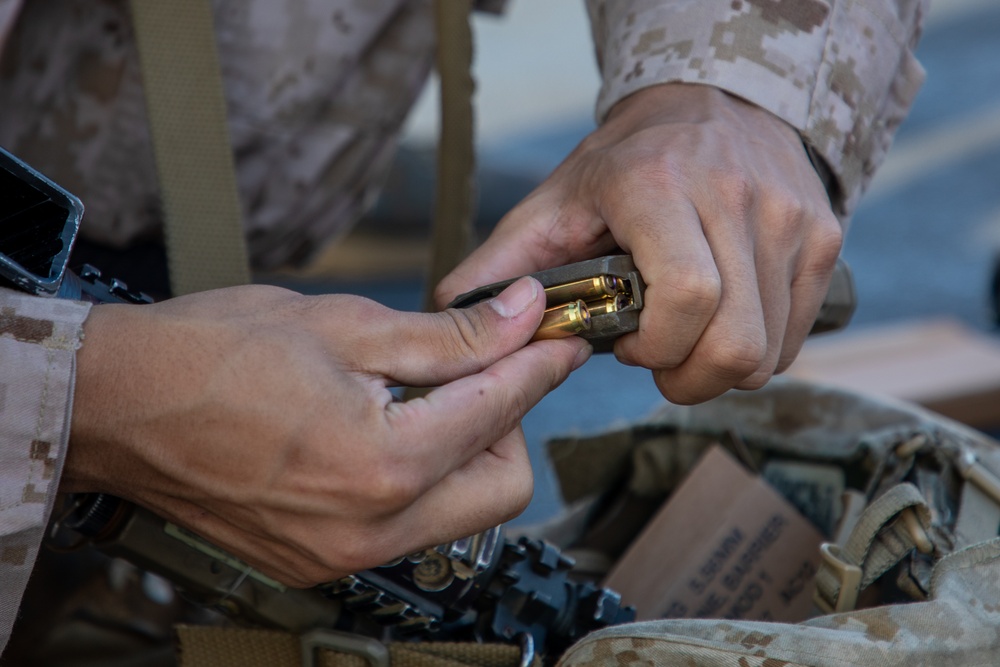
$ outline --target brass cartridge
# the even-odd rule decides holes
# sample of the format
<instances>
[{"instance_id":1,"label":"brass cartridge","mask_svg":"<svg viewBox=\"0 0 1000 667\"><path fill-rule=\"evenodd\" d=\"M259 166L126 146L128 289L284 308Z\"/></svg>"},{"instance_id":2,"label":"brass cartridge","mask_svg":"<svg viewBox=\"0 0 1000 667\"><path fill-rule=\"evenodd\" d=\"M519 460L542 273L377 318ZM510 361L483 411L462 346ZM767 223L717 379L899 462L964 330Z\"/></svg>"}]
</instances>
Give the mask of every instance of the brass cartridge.
<instances>
[{"instance_id":1,"label":"brass cartridge","mask_svg":"<svg viewBox=\"0 0 1000 667\"><path fill-rule=\"evenodd\" d=\"M618 294L611 298L607 298L592 302L586 303L590 313L591 317L617 312L632 304L632 300L625 294Z\"/></svg>"},{"instance_id":2,"label":"brass cartridge","mask_svg":"<svg viewBox=\"0 0 1000 667\"><path fill-rule=\"evenodd\" d=\"M557 339L571 336L589 329L591 324L590 314L587 306L581 299L555 307L547 309L544 314L541 322L532 340Z\"/></svg>"},{"instance_id":3,"label":"brass cartridge","mask_svg":"<svg viewBox=\"0 0 1000 667\"><path fill-rule=\"evenodd\" d=\"M617 276L609 275L598 275L593 277L545 288L546 299L548 307L553 307L578 300L586 302L596 301L612 297L625 290L621 280Z\"/></svg>"}]
</instances>

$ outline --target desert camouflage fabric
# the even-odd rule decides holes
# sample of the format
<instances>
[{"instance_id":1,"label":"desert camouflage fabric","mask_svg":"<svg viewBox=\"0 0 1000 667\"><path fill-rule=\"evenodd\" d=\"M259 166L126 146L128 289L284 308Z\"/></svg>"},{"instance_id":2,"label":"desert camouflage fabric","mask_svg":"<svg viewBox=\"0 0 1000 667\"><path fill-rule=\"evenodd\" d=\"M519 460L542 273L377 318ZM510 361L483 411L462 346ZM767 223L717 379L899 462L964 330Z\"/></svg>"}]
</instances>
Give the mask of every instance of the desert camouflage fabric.
<instances>
[{"instance_id":1,"label":"desert camouflage fabric","mask_svg":"<svg viewBox=\"0 0 1000 667\"><path fill-rule=\"evenodd\" d=\"M388 169L401 124L424 83L432 63L434 39L430 0L212 0L251 258L258 269L301 263L353 224L372 203ZM924 73L912 54L926 0L587 0L604 83L596 106L599 119L620 99L641 88L670 80L715 85L765 108L792 124L835 177L834 207L845 222L880 162L922 81ZM125 0L0 0L0 100L0 143L82 198L89 209L83 233L89 238L118 247L160 234L158 190L132 33Z\"/></svg>"},{"instance_id":2,"label":"desert camouflage fabric","mask_svg":"<svg viewBox=\"0 0 1000 667\"><path fill-rule=\"evenodd\" d=\"M302 263L357 220L373 200L390 164L401 124L432 68L434 40L430 0L212 0L240 192L252 261L257 269ZM599 119L619 100L642 87L675 80L714 85L759 104L792 124L833 173L837 185L833 205L845 219L880 161L924 76L912 53L923 11L923 0L632 0L588 0L604 83L596 106ZM82 198L88 210L82 233L94 240L119 247L161 234L159 200L139 71L125 0L0 0L0 144ZM0 536L0 637L8 632L52 502L68 428L73 353L86 307L1 292L0 305L0 427ZM23 337L7 330L29 320L45 336Z\"/></svg>"},{"instance_id":3,"label":"desert camouflage fabric","mask_svg":"<svg viewBox=\"0 0 1000 667\"><path fill-rule=\"evenodd\" d=\"M632 460L633 488L638 480L665 480L675 466L688 464L684 456L737 434L749 450L798 460L840 464L874 473L873 497L897 487L900 474L916 465L911 453L900 454L899 445L919 436L934 466L916 474L930 508L934 556L927 570L911 565L927 598L821 616L794 625L741 620L679 619L648 621L603 629L588 636L564 653L558 667L649 665L674 667L980 667L997 664L1000 653L1000 549L996 522L988 520L979 540L963 545L955 527L963 522L965 496L941 492L936 479L958 477L950 462L962 454L971 454L994 475L1000 470L1000 443L976 431L909 404L780 377L756 392L732 392L704 404L690 407L666 406L647 421L625 430L594 436L568 437L550 445L563 490L584 498L615 484L607 475L583 475L571 465L570 454L604 470L621 469L621 460Z\"/></svg>"},{"instance_id":4,"label":"desert camouflage fabric","mask_svg":"<svg viewBox=\"0 0 1000 667\"><path fill-rule=\"evenodd\" d=\"M675 0L587 0L604 83L596 112L602 119L617 100L644 87L667 81L707 84L724 89L770 111L799 130L806 145L823 159L837 183L832 195L835 210L845 224L890 145L895 132L906 115L925 76L913 53L928 0Z\"/></svg>"},{"instance_id":5,"label":"desert camouflage fabric","mask_svg":"<svg viewBox=\"0 0 1000 667\"><path fill-rule=\"evenodd\" d=\"M82 338L82 324L89 311L89 305L70 301L34 298L0 287L0 651L7 641L52 508L67 444L74 372L75 352Z\"/></svg>"},{"instance_id":6,"label":"desert camouflage fabric","mask_svg":"<svg viewBox=\"0 0 1000 667\"><path fill-rule=\"evenodd\" d=\"M598 631L570 649L559 662L560 667L655 665L663 667L938 667L942 666L979 667L996 666L1000 643L996 634L1000 619L1000 540L995 540L951 554L937 564L930 600L820 617L794 626L754 622L696 620L649 621Z\"/></svg>"},{"instance_id":7,"label":"desert camouflage fabric","mask_svg":"<svg viewBox=\"0 0 1000 667\"><path fill-rule=\"evenodd\" d=\"M211 0L250 254L258 269L300 263L355 222L372 203L394 156L400 126L426 81L433 60L434 32L430 0ZM161 221L157 182L138 62L126 0L0 0L0 37L6 20L8 35L0 61L0 144L82 199L88 209L82 233L90 239L118 247L160 234Z\"/></svg>"}]
</instances>

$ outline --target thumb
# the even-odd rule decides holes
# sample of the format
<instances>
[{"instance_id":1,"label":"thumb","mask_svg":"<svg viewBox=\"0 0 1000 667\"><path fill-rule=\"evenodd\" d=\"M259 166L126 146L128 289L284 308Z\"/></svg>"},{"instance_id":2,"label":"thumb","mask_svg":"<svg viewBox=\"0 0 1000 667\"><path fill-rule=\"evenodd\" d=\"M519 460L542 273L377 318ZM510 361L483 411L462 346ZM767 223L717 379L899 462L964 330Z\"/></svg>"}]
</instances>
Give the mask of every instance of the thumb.
<instances>
[{"instance_id":1,"label":"thumb","mask_svg":"<svg viewBox=\"0 0 1000 667\"><path fill-rule=\"evenodd\" d=\"M465 309L450 309L437 313L407 313L394 329L393 340L379 347L392 352L381 360L371 359L368 368L402 384L412 386L436 386L480 371L526 345L538 328L545 306L544 292L540 283L533 278L526 277L516 281L495 298Z\"/></svg>"}]
</instances>

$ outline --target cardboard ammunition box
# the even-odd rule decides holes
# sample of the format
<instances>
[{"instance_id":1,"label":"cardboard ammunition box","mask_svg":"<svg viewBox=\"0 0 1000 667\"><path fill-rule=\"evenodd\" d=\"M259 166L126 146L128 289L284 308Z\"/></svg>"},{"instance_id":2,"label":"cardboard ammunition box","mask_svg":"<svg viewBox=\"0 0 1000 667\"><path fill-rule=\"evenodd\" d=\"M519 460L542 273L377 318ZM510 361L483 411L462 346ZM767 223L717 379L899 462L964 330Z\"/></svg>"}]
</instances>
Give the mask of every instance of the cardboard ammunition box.
<instances>
[{"instance_id":1,"label":"cardboard ammunition box","mask_svg":"<svg viewBox=\"0 0 1000 667\"><path fill-rule=\"evenodd\" d=\"M623 603L636 607L638 621L659 618L717 618L797 622L812 616L813 576L818 565L821 534L763 479L750 473L717 444L708 450L616 564L602 584L621 593Z\"/></svg>"}]
</instances>

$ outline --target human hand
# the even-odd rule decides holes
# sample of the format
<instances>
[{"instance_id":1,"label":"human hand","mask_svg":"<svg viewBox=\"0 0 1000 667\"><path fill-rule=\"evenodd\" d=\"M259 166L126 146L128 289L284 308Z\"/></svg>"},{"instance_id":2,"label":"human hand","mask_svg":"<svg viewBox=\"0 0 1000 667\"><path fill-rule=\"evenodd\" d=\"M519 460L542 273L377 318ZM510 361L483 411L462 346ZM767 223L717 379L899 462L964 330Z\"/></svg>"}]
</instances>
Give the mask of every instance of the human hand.
<instances>
[{"instance_id":1,"label":"human hand","mask_svg":"<svg viewBox=\"0 0 1000 667\"><path fill-rule=\"evenodd\" d=\"M545 182L502 219L488 240L439 285L435 296L443 305L456 295L480 285L605 254L618 248L631 254L647 285L638 331L617 341L614 353L624 363L651 368L660 391L672 402L688 404L707 400L731 388L755 389L793 362L822 304L841 244L842 231L796 131L772 114L711 87L685 84L666 84L642 90L617 103L605 124L588 136Z\"/></svg>"},{"instance_id":2,"label":"human hand","mask_svg":"<svg viewBox=\"0 0 1000 667\"><path fill-rule=\"evenodd\" d=\"M479 532L519 514L532 495L532 473L518 422L526 412L589 356L589 346L577 338L527 344L545 309L540 285L533 278L517 282L494 300L465 310L428 314L396 312L358 296L305 297L279 288L255 286L205 292L147 306L96 306L85 324L85 342L78 354L77 386L70 441L61 490L71 492L103 492L126 498L198 533L273 578L296 587L332 580L421 549ZM438 386L424 398L395 402L388 386Z\"/></svg>"}]
</instances>

